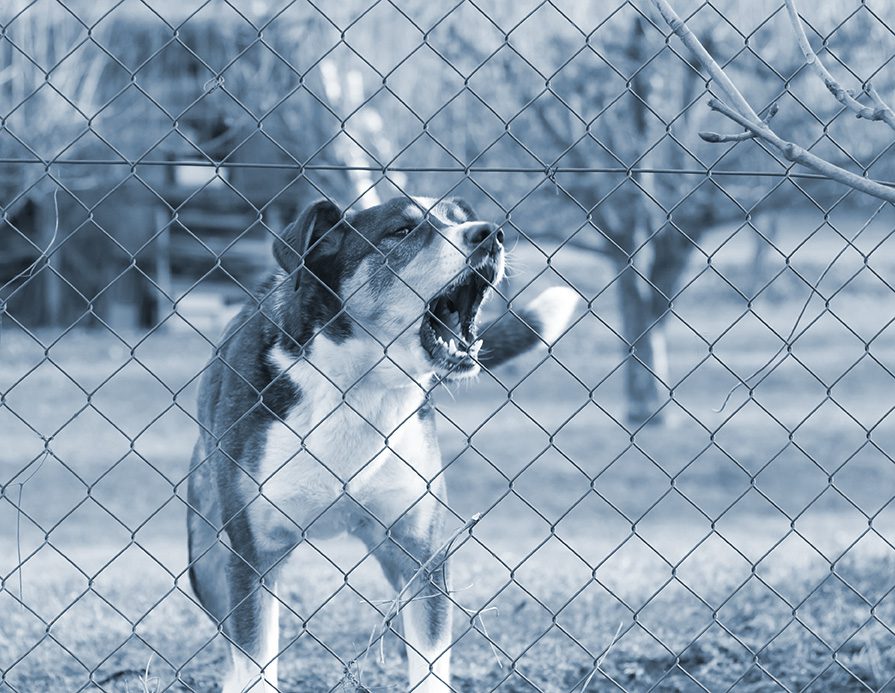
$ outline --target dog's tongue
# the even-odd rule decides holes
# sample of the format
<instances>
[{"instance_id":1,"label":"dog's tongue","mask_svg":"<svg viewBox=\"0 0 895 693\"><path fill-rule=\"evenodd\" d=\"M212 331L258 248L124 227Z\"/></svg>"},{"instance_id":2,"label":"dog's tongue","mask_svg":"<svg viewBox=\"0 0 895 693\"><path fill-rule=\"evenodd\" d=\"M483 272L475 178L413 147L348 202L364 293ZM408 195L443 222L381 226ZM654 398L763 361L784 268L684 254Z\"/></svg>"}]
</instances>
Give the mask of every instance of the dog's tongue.
<instances>
[{"instance_id":1,"label":"dog's tongue","mask_svg":"<svg viewBox=\"0 0 895 693\"><path fill-rule=\"evenodd\" d=\"M477 298L475 286L471 283L462 285L457 291L454 302L459 319L459 323L458 327L462 327L462 336L467 337L472 336L471 329L474 318Z\"/></svg>"},{"instance_id":2,"label":"dog's tongue","mask_svg":"<svg viewBox=\"0 0 895 693\"><path fill-rule=\"evenodd\" d=\"M444 303L439 305L433 315L432 323L437 334L441 337L443 341L448 342L452 339L460 341L461 334L459 318L456 308L452 301L448 299Z\"/></svg>"}]
</instances>

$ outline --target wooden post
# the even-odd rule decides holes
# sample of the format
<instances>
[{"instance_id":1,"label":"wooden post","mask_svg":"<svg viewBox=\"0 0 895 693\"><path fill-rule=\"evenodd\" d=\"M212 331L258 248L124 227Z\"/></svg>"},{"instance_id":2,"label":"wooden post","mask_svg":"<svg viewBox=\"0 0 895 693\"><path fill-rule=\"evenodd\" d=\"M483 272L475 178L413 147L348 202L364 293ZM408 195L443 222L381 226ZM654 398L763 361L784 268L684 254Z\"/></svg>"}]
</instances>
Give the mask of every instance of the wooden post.
<instances>
[{"instance_id":1,"label":"wooden post","mask_svg":"<svg viewBox=\"0 0 895 693\"><path fill-rule=\"evenodd\" d=\"M158 286L154 291L156 302L156 320L159 325L173 308L172 300L167 297L173 296L173 289L171 265L171 230L172 222L169 211L158 204L155 208L155 227L158 231L155 242L155 281Z\"/></svg>"}]
</instances>

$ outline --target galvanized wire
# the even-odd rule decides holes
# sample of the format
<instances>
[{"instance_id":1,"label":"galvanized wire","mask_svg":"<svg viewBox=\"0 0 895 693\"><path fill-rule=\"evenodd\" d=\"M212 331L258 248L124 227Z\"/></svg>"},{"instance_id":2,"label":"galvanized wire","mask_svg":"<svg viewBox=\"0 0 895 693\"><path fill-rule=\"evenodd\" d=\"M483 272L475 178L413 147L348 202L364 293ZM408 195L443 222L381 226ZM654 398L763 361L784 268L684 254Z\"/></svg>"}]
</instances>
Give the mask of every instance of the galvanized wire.
<instances>
[{"instance_id":1,"label":"galvanized wire","mask_svg":"<svg viewBox=\"0 0 895 693\"><path fill-rule=\"evenodd\" d=\"M674 583L712 613L711 621L692 638L690 645L711 628L716 626L752 654L754 666L761 670L769 681L786 690L787 685L762 663L761 655L792 622L814 632L797 611L820 589L820 584L795 605L755 570L756 561L750 559L717 525L721 517L749 493L757 494L790 523L790 531L766 551L767 556L793 533L823 556L823 552L795 524L831 488L867 520L869 529L846 547L845 554L870 532L895 551L892 539L873 528L874 517L837 487L834 479L837 470L830 472L792 438L796 431L817 409L804 412L802 422L792 428L779 420L775 413L761 402L760 386L784 361L770 362L757 379L746 379L712 354L719 341L735 327L739 318L714 339L700 333L674 306L679 297L705 273L713 273L739 296L744 308L740 317L754 317L783 344L780 353L811 371L789 347L826 313L833 316L847 330L867 345L867 354L851 365L836 380L844 379L866 356L895 379L895 373L869 350L869 344L848 325L848 321L829 310L830 301L844 291L857 272L831 291L821 292L820 282L828 272L818 278L804 276L788 263L795 250L786 253L774 245L772 238L762 237L786 261L786 269L795 274L810 297L818 296L828 309L801 326L804 310L788 333L775 328L754 309L753 301L785 271L782 269L749 296L711 266L712 254L699 246L700 236L674 216L692 199L700 186L696 186L671 205L660 199L644 181L646 175L686 176L688 179L703 179L736 208L740 222L733 234L750 224L754 209L785 184L813 199L806 185L827 180L816 173L799 170L762 143L746 142L737 147L759 147L776 166L730 166L726 157L733 145L718 150L711 161L694 151L672 127L684 116L684 110L704 107L705 87L670 123L661 116L649 101L643 101L631 84L640 74L646 74L657 60L673 60L680 64L690 64L681 49L670 40L670 32L638 2L618 2L618 10L630 11L667 39L663 42L651 40L646 48L646 58L632 73L619 64L619 56L606 53L592 38L611 15L593 27L579 27L557 2L536 2L514 25L504 28L489 18L489 11L472 0L460 0L427 27L416 19L396 0L375 0L364 11L342 26L328 16L328 7L308 0L287 2L265 21L257 23L239 2L206 0L178 22L172 22L154 8L152 0L119 0L93 21L83 19L84 8L77 2L56 1L53 7L66 13L83 27L83 37L53 65L43 65L31 58L31 47L15 41L16 23L29 12L40 12L37 2L23 3L17 12L7 12L0 27L0 43L31 63L44 77L35 89L18 103L0 104L0 134L29 154L5 154L0 156L0 165L10 168L37 165L44 173L2 201L4 233L15 234L34 249L37 258L24 272L19 272L0 286L0 319L26 334L45 351L42 361L18 375L0 395L0 405L45 444L40 452L11 474L3 474L2 498L14 509L19 519L27 519L44 534L44 542L32 552L18 556L15 569L2 577L0 593L8 595L47 627L44 637L76 659L89 672L82 690L97 686L104 691L106 684L96 678L98 668L82 661L53 633L52 625L29 603L27 583L16 590L14 577L21 577L22 568L46 545L66 558L64 552L54 546L52 533L89 500L105 510L113 519L116 515L91 494L95 485L125 461L125 454L109 466L107 472L92 483L53 451L53 441L66 426L89 409L131 442L130 451L169 483L174 493L183 488L190 473L185 467L181 475L172 478L132 446L135 438L92 402L93 395L132 362L144 368L171 397L171 405L145 421L144 432L172 410L193 420L198 428L202 426L189 403L185 404L181 398L191 382L175 389L153 373L151 365L142 362L135 349L154 332L176 316L206 341L210 351L215 348L214 339L180 312L179 302L215 272L222 273L249 298L253 288L225 269L221 262L243 234L233 237L222 250L211 246L181 221L180 215L203 191L220 184L249 210L252 224L260 224L272 239L282 230L270 223L269 214L277 197L298 181L314 189L319 196L328 197L328 191L311 174L325 172L347 173L358 170L375 175L370 189L345 190L347 208L360 205L365 195L382 184L407 194L419 192L401 184L400 174L452 173L461 176L456 184L438 191L439 201L450 197L464 183L504 214L503 226L537 247L541 238L530 234L513 220L513 213L546 186L563 195L570 206L577 208L580 224L548 251L542 250L545 266L523 285L497 291L513 313L513 301L548 272L575 288L575 283L551 262L563 249L574 246L577 236L592 231L626 257L617 274L596 296L578 290L586 306L567 329L566 334L584 319L594 320L627 347L624 357L603 378L590 380L579 377L551 348L521 376L513 388L504 386L506 398L474 431L466 431L443 411L444 420L463 432L467 443L451 459L444 459L444 470L454 465L464 452L477 453L506 484L506 491L481 511L485 518L504 499L510 496L550 526L550 534L515 565L508 564L474 533L470 520L445 503L444 510L469 533L450 550L455 552L468 541L484 551L511 576L499 591L512 586L552 615L552 627L577 643L589 663L579 681L568 690L580 690L595 680L626 691L625 681L616 680L600 666L617 640L638 629L647 634L666 651L675 664L650 689L659 687L671 673L682 674L694 689L705 689L680 660L684 648L665 643L661 635L637 618L668 585ZM102 226L98 227L119 253L130 261L97 294L110 289L129 270L138 273L171 307L167 315L158 316L158 323L136 345L129 342L94 308L95 296L86 295L52 261L89 220L95 224L94 212L126 183L138 182L154 194L170 220L132 249L121 242L120 235ZM601 313L596 306L599 298L618 281L624 271L634 272L640 280L667 299L667 308L646 331L671 316L691 331L706 348L705 356L669 382L662 382L670 398L636 426L620 419L593 396L631 360L639 363L661 382L662 374L653 370L653 364L641 359L634 342ZM89 306L85 313L118 339L130 353L128 360L99 383L88 387L55 361L50 350L76 328L74 323L49 342L8 307L32 286L32 279L39 273L52 273ZM546 604L512 575L530 557L549 541L557 541L591 571L595 583L627 609L633 621L619 631L600 651L581 643L556 617L586 589L583 586L558 609ZM719 539L730 549L754 567L748 579L757 580L792 609L792 617L777 634L757 648L744 641L717 613L739 593L745 582L734 586L721 604L711 603L677 576L677 568L711 539ZM588 499L598 498L630 523L632 535L659 557L670 571L670 577L656 588L640 605L630 603L596 574L616 555L618 547L604 556L586 556L553 530ZM616 101L605 104L605 107L589 122L553 88L555 81L579 54L592 52L625 81L627 88L616 98L631 97L640 101L640 106L663 122L666 132L646 146L633 162L621 160L612 150L613 144L602 140L591 127L599 124ZM519 165L483 163L484 155L498 140L490 143L470 161L453 152L429 131L429 124L461 94L472 97L504 124L505 131L497 139L508 138L536 164ZM253 137L263 137L278 153L280 160L230 161L229 156L216 159L180 125L188 111L214 93L224 94L254 124L252 129L231 150L231 154ZM7 396L43 363L54 364L84 396L84 405L54 431L41 430L28 421L28 416L17 411ZM96 112L84 112L81 106L53 84L53 71L86 44L100 51L109 63L128 73L129 84L101 104ZM171 122L168 130L147 146L139 157L123 151L94 126L95 119L129 87L136 90ZM84 120L84 130L50 157L9 126L19 108L43 89L51 90ZM475 7L505 37L494 51L487 51L472 71L461 71L430 41L431 32L463 5ZM548 445L510 476L477 445L472 437L504 408L514 409L549 439ZM272 113L298 91L312 97L320 111L336 118L341 125L306 157L297 158L265 129ZM566 453L555 439L559 432L587 406L596 406L603 414L629 434L629 444L606 460L601 471L594 475L581 461ZM556 453L588 480L586 490L558 518L549 518L514 485L520 477L548 452ZM136 261L139 254L152 248L176 224L214 260L213 266L179 293L161 283ZM511 53L535 73L543 88L510 118L501 115L476 91L469 80L501 51ZM291 91L259 114L228 86L226 70L245 59L251 48L260 47L274 54L298 81ZM297 4L312 7L319 18L332 26L340 38L310 64L295 67L264 34L282 12ZM514 399L515 391L548 361L587 391L587 398L559 426L548 428ZM463 84L457 93L437 95L438 108L426 118L414 112L414 108L388 82L402 65L409 64L418 50L426 46L457 73ZM142 5L164 25L168 38L137 67L128 65L98 38L99 25L124 5ZM576 28L582 40L579 49L551 72L540 70L513 41L512 34L541 8L552 8ZM796 446L828 479L828 484L799 513L791 514L757 484L757 477L791 446ZM786 446L775 453L758 469L749 469L715 440L716 433L747 406L755 406L789 434ZM380 70L369 57L351 44L350 30L380 5L399 15L419 33L419 45L389 70ZM677 493L712 528L676 562L666 557L637 529L639 525L666 497ZM709 513L677 486L681 476L709 449L718 450L749 479L749 484L721 513ZM172 44L188 54L212 76L181 111L171 111L141 81L144 67ZM211 65L182 38L181 31L203 8L226 6L240 18L256 37L234 53L223 66ZM705 363L714 361L749 392L747 398L730 411L719 424L708 424L692 412L673 393ZM406 108L416 120L417 134L406 145L384 155L350 132L345 123L353 115L369 105L378 94L386 94ZM362 62L378 79L377 86L365 93L363 102L349 114L339 113L332 104L307 86L322 62L338 50L347 50L352 58ZM635 262L636 256L653 242L663 230L669 229L688 239L694 247L693 253L705 256L705 266L667 296ZM584 125L584 134L569 138L564 151L554 157L543 157L511 128L543 94L554 97ZM629 514L598 487L603 477L624 455L634 450L647 459L669 484L664 492L638 514ZM709 440L686 464L671 474L637 436L673 403ZM749 42L768 24L782 16L783 3L768 12L767 18L746 33L732 23L728 25L738 42L721 66L731 68L738 59L753 59L783 85L759 105L765 108L787 96L811 115L822 131L814 140L801 142L807 149L831 141L827 129L844 109L832 114L816 114L790 85L805 68L799 68L794 74L784 75ZM28 511L27 482L48 458L63 466L84 487L84 499L50 526L42 526ZM55 198L62 191L88 218L59 240L54 236L45 248L37 244L24 228L16 227L15 210L42 187L51 189ZM629 247L618 246L617 239L593 221L595 215L613 204L611 196L627 184L661 211L663 219ZM457 607L472 617L454 633L455 642L471 634L485 638L503 661L509 663L492 690L512 682L525 681L532 690L544 690L515 665L551 631L548 629L532 640L521 654L504 651L501 644L490 637L481 617L488 605L470 612L457 594L448 595ZM145 170L186 164L203 167L219 175L200 185L183 200L173 204L156 191ZM345 589L351 592L366 606L380 614L389 627L376 634L377 641L394 631L390 628L394 615L391 604L382 606L354 586L347 580L352 569L345 571L300 527L303 543L331 564L345 579L334 585L332 594L313 612L300 617L304 624L310 621ZM291 174L279 191L273 191L267 204L259 204L220 173L226 169L276 170ZM86 201L64 172L70 166L91 166L128 172L97 200ZM513 203L497 196L475 178L497 173L535 174L537 180ZM560 178L562 175L605 174L618 182L599 192L595 200L583 204ZM563 156L582 141L599 145L618 161L618 165L576 166L563 164ZM823 46L852 80L862 84L871 76L851 70L846 57L839 56L826 43L861 10L872 14L884 25L886 21L863 2L822 35ZM319 155L340 138L347 138L369 161L368 166L349 162L320 163ZM406 165L399 158L420 142L445 152L457 165ZM767 179L774 182L759 201L743 202L723 187L726 183L745 179ZM202 159L156 158L155 149L173 132L202 154ZM648 157L656 148L671 141L690 155L690 165L666 167L654 163ZM306 627L290 641L280 643L281 652L306 634L339 661L347 672L356 667L371 644L353 660L344 661L327 643L326 638ZM160 560L157 564L171 579L171 589L148 608L144 617L175 591L198 604L185 586L188 567L173 573ZM868 162L840 147L838 148L844 161L864 174L891 152L894 143L881 147ZM115 156L78 156L76 142L87 132L103 143ZM872 609L866 623L875 622L895 637L895 633L886 622L872 615L882 598L867 599L838 572L832 561L829 570L847 585ZM857 250L856 239L885 207L878 207L856 234L848 235L832 226L845 245L839 255L829 258L833 263L847 250ZM872 446L871 431L834 398L833 385L815 376L827 394L822 403L829 401L860 426ZM175 684L196 691L188 677L182 674L193 658L182 664L169 661L161 652L157 657L175 671ZM138 529L118 520L131 537L130 543L118 552L102 568L109 566L133 545L151 554L151 549L140 544ZM821 208L828 224L830 211L856 196L848 191L835 192L836 198ZM136 623L96 590L91 592L131 624L131 635L141 640ZM30 651L15 661L0 662L0 681L15 691L7 676ZM706 9L724 14L708 0L691 7L688 20ZM401 363L391 361L387 349L393 342L382 343L375 334L367 335L383 348L381 363L391 362L400 369ZM865 261L868 254L858 250L865 262L861 269L869 269L893 293L895 286ZM838 655L841 645L828 644L832 663L849 670ZM309 431L292 431L299 441L315 432L336 410L328 414ZM96 577L68 558L71 567L90 583ZM342 480L348 498L347 483L363 472L373 460L361 465L352 478ZM260 490L249 503L274 502ZM851 680L856 687L871 689L854 673ZM336 385L323 368L310 364L329 382ZM888 56L878 71L889 68L895 56ZM193 656L196 657L218 637L209 639ZM258 313L267 295L249 299L257 301ZM286 600L280 599L283 608L298 615ZM341 404L362 416L346 398ZM289 424L271 411L268 413L289 428ZM746 676L746 671L729 688L735 688ZM819 670L809 684L817 681L825 673ZM218 436L223 437L241 421L236 422ZM875 247L882 245L895 231L889 232ZM392 431L376 431L384 440ZM264 390L256 393L263 405ZM401 460L416 473L410 460ZM723 401L723 392L719 391L717 401ZM429 485L433 480L419 476ZM258 478L259 490L265 480ZM316 459L326 469L324 460Z\"/></svg>"}]
</instances>

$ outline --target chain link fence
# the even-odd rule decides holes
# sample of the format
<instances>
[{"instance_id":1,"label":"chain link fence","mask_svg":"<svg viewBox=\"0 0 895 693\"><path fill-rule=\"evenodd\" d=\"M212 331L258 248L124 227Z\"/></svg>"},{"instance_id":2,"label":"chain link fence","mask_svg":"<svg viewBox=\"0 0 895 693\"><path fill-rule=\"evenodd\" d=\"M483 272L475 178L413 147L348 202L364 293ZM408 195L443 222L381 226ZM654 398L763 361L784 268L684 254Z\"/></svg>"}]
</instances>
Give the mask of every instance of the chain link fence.
<instances>
[{"instance_id":1,"label":"chain link fence","mask_svg":"<svg viewBox=\"0 0 895 693\"><path fill-rule=\"evenodd\" d=\"M657 2L519 2L135 0L10 0L0 10L0 496L0 690L216 691L229 668L228 631L210 620L190 587L185 522L190 453L199 429L198 384L227 324L246 303L264 316L274 292L254 288L274 266L271 245L313 200L328 199L349 215L395 197L428 196L427 214L444 200L462 198L506 234L508 276L485 309L488 319L512 319L549 286L570 289L579 300L560 336L464 385L440 384L429 394L444 464L406 511L446 483L445 529L422 573L452 562L451 688L410 686L419 691L888 690L895 679L895 428L891 364L895 354L891 187L892 113L884 99L895 90L895 7L888 1L831 0L821 3L704 1ZM275 593L280 610L277 691L407 690L405 640L398 617L422 592L389 587L370 548L347 538L323 541L303 529Z\"/></svg>"}]
</instances>

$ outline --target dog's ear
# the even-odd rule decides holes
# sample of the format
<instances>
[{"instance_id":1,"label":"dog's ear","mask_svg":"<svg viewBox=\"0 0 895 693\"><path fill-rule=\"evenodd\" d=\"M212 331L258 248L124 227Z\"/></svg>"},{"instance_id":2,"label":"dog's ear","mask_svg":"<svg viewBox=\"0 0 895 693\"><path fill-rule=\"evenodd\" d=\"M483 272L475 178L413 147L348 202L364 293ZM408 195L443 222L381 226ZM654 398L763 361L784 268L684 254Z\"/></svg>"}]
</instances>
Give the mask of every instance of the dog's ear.
<instances>
[{"instance_id":1,"label":"dog's ear","mask_svg":"<svg viewBox=\"0 0 895 693\"><path fill-rule=\"evenodd\" d=\"M320 200L307 207L295 221L286 227L273 243L273 254L281 268L291 275L300 267L310 252L332 255L339 250L342 238L342 231L339 227L343 216L341 210L329 200Z\"/></svg>"}]
</instances>

